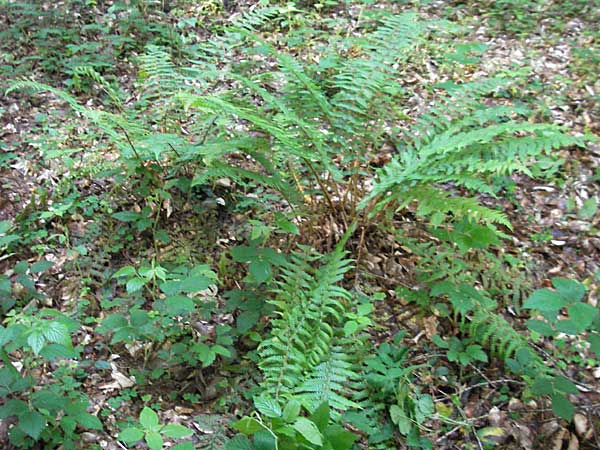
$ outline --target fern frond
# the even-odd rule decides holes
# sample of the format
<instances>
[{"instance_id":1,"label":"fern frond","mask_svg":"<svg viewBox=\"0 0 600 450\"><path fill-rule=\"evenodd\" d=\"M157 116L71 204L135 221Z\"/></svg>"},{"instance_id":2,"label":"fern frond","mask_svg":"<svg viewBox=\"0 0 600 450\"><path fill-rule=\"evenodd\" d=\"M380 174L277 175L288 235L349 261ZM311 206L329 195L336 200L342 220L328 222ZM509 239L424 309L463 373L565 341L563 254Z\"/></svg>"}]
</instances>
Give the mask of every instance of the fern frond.
<instances>
[{"instance_id":1,"label":"fern frond","mask_svg":"<svg viewBox=\"0 0 600 450\"><path fill-rule=\"evenodd\" d=\"M345 258L346 253L343 248L346 237L331 254L324 256L317 255L314 251L305 250L302 254L294 254L282 269L281 277L277 284L276 297L272 302L276 309L277 318L272 321L271 336L260 344L258 351L260 358L259 366L264 377L261 387L264 392L280 402L290 396L298 396L309 410L314 409L326 399L332 407L340 411L359 407L352 399L354 395L352 384L360 381L356 370L351 341L343 336L343 323L347 312L351 310L351 294L339 284L350 267L351 261ZM322 263L315 268L314 263Z\"/></svg>"},{"instance_id":2,"label":"fern frond","mask_svg":"<svg viewBox=\"0 0 600 450\"><path fill-rule=\"evenodd\" d=\"M314 411L322 402L327 402L331 408L337 411L346 411L350 409L361 409L360 405L351 399L356 397L356 393L351 388L351 384L357 382L359 377L356 371L355 362L347 351L348 346L332 346L324 361L317 365L306 377L303 383L295 389L295 393L309 411Z\"/></svg>"}]
</instances>

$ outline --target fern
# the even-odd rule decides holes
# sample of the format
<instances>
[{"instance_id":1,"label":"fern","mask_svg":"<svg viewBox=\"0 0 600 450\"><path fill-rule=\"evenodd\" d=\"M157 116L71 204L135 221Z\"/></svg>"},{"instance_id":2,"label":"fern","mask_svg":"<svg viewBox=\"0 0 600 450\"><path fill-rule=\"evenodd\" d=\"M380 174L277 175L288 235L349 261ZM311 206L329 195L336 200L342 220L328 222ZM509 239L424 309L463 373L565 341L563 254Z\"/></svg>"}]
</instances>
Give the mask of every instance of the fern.
<instances>
[{"instance_id":1,"label":"fern","mask_svg":"<svg viewBox=\"0 0 600 450\"><path fill-rule=\"evenodd\" d=\"M324 401L339 412L360 406L352 400L356 393L353 387L360 381L353 350L354 341L346 337L342 328L346 313L352 309L350 292L339 286L345 272L349 270L351 261L346 258L343 250L344 238L333 253L324 257L306 249L303 253L292 255L289 263L283 268L273 304L276 308L277 318L271 321L272 329L270 337L262 342L258 350L260 358L259 367L263 373L262 394L271 396L280 403L294 396L302 401L311 412ZM321 266L313 267L320 262Z\"/></svg>"},{"instance_id":2,"label":"fern","mask_svg":"<svg viewBox=\"0 0 600 450\"><path fill-rule=\"evenodd\" d=\"M500 106L488 108L477 102L473 98L499 86L500 82L496 80L458 87L452 91L448 101L442 102L444 107L455 101L451 108L436 108L420 119L413 130L407 133L407 139L401 147L401 153L379 171L377 180L372 190L362 203L363 207L373 200L377 202L372 215L391 203L402 209L415 200L425 205L420 210L424 215L439 212L449 213L456 218L469 217L488 224L498 223L511 227L504 215L480 205L472 198L453 197L447 191L449 185L455 191L458 186L472 191L494 195L494 189L489 181L495 176L520 172L531 176L529 168L539 157L556 148L575 145L582 146L584 139L567 135L557 126L545 124L535 124L517 120L512 117L526 114L528 110Z\"/></svg>"}]
</instances>

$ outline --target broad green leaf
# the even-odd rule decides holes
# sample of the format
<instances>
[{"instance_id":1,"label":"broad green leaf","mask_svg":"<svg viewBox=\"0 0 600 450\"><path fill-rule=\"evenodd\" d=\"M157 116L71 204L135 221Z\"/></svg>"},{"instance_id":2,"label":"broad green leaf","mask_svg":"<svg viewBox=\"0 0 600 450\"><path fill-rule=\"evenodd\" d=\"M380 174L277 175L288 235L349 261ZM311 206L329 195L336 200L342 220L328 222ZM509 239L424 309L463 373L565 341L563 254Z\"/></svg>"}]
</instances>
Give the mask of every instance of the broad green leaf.
<instances>
[{"instance_id":1,"label":"broad green leaf","mask_svg":"<svg viewBox=\"0 0 600 450\"><path fill-rule=\"evenodd\" d=\"M534 380L532 387L532 392L537 395L551 395L554 391L553 382L552 378L546 377L539 377Z\"/></svg>"},{"instance_id":2,"label":"broad green leaf","mask_svg":"<svg viewBox=\"0 0 600 450\"><path fill-rule=\"evenodd\" d=\"M44 346L40 352L41 356L48 360L61 359L73 359L77 358L79 354L71 345L67 346L60 344L52 343Z\"/></svg>"},{"instance_id":3,"label":"broad green leaf","mask_svg":"<svg viewBox=\"0 0 600 450\"><path fill-rule=\"evenodd\" d=\"M317 427L315 423L308 419L303 417L299 417L293 425L294 429L296 429L306 440L312 444L319 446L323 445L323 437L321 433Z\"/></svg>"},{"instance_id":4,"label":"broad green leaf","mask_svg":"<svg viewBox=\"0 0 600 450\"><path fill-rule=\"evenodd\" d=\"M554 378L553 384L555 389L563 393L572 394L578 394L579 392L578 388L573 382L566 378L562 376L558 376Z\"/></svg>"},{"instance_id":5,"label":"broad green leaf","mask_svg":"<svg viewBox=\"0 0 600 450\"><path fill-rule=\"evenodd\" d=\"M211 346L211 351L217 354L228 358L231 357L231 352L229 349L222 346L218 344Z\"/></svg>"},{"instance_id":6,"label":"broad green leaf","mask_svg":"<svg viewBox=\"0 0 600 450\"><path fill-rule=\"evenodd\" d=\"M585 303L576 303L568 308L569 316L575 323L577 328L579 332L583 332L591 325L598 314L598 309L589 304Z\"/></svg>"},{"instance_id":7,"label":"broad green leaf","mask_svg":"<svg viewBox=\"0 0 600 450\"><path fill-rule=\"evenodd\" d=\"M571 421L573 417L574 413L574 408L572 403L564 396L559 394L554 394L556 395L552 395L552 410L557 416L566 420Z\"/></svg>"},{"instance_id":8,"label":"broad green leaf","mask_svg":"<svg viewBox=\"0 0 600 450\"><path fill-rule=\"evenodd\" d=\"M581 300L585 294L586 289L584 285L574 280L569 279L565 278L556 277L552 279L552 283L555 288L562 299L569 303L577 302Z\"/></svg>"},{"instance_id":9,"label":"broad green leaf","mask_svg":"<svg viewBox=\"0 0 600 450\"><path fill-rule=\"evenodd\" d=\"M203 276L195 276L193 277L189 277L181 281L179 288L185 293L194 293L202 291L214 284L214 282L208 278Z\"/></svg>"},{"instance_id":10,"label":"broad green leaf","mask_svg":"<svg viewBox=\"0 0 600 450\"><path fill-rule=\"evenodd\" d=\"M133 444L141 440L144 436L144 432L139 429L134 427L130 427L123 430L118 434L118 439L124 442L129 445Z\"/></svg>"},{"instance_id":11,"label":"broad green leaf","mask_svg":"<svg viewBox=\"0 0 600 450\"><path fill-rule=\"evenodd\" d=\"M352 320L350 320L345 323L343 328L345 336L349 336L356 332L357 331L359 327L357 322Z\"/></svg>"},{"instance_id":12,"label":"broad green leaf","mask_svg":"<svg viewBox=\"0 0 600 450\"><path fill-rule=\"evenodd\" d=\"M136 213L132 211L123 211L112 214L112 217L120 221L125 222L132 222L137 220L141 217L143 217L138 213Z\"/></svg>"},{"instance_id":13,"label":"broad green leaf","mask_svg":"<svg viewBox=\"0 0 600 450\"><path fill-rule=\"evenodd\" d=\"M571 319L567 319L565 320L558 320L555 325L557 330L558 331L567 334L572 335L576 335L578 332L578 327L576 323L572 320Z\"/></svg>"},{"instance_id":14,"label":"broad green leaf","mask_svg":"<svg viewBox=\"0 0 600 450\"><path fill-rule=\"evenodd\" d=\"M332 446L333 450L347 450L351 449L358 436L344 429L342 426L336 424L328 427L327 428L324 434L327 440Z\"/></svg>"},{"instance_id":15,"label":"broad green leaf","mask_svg":"<svg viewBox=\"0 0 600 450\"><path fill-rule=\"evenodd\" d=\"M202 363L204 368L208 366L214 362L216 358L216 354L211 349L209 346L203 343L198 343L193 346L193 350L198 358Z\"/></svg>"},{"instance_id":16,"label":"broad green leaf","mask_svg":"<svg viewBox=\"0 0 600 450\"><path fill-rule=\"evenodd\" d=\"M138 291L146 284L147 280L143 278L139 277L135 277L127 281L126 285L126 289L128 293L133 293Z\"/></svg>"},{"instance_id":17,"label":"broad green leaf","mask_svg":"<svg viewBox=\"0 0 600 450\"><path fill-rule=\"evenodd\" d=\"M265 395L254 399L254 404L257 410L262 414L270 418L276 418L281 417L282 413L281 407L275 400Z\"/></svg>"},{"instance_id":18,"label":"broad green leaf","mask_svg":"<svg viewBox=\"0 0 600 450\"><path fill-rule=\"evenodd\" d=\"M241 313L237 318L236 322L238 331L243 334L250 330L258 321L260 317L259 311L246 311Z\"/></svg>"},{"instance_id":19,"label":"broad green leaf","mask_svg":"<svg viewBox=\"0 0 600 450\"><path fill-rule=\"evenodd\" d=\"M55 321L46 321L42 328L42 332L47 341L55 343L59 343L65 345L70 345L71 343L69 332L67 326L59 322Z\"/></svg>"},{"instance_id":20,"label":"broad green leaf","mask_svg":"<svg viewBox=\"0 0 600 450\"><path fill-rule=\"evenodd\" d=\"M254 434L254 450L278 450L277 442L274 436L267 430L262 429Z\"/></svg>"},{"instance_id":21,"label":"broad green leaf","mask_svg":"<svg viewBox=\"0 0 600 450\"><path fill-rule=\"evenodd\" d=\"M259 260L255 260L250 263L249 267L249 271L252 277L256 283L260 284L266 281L271 275L271 267L269 263L265 261Z\"/></svg>"},{"instance_id":22,"label":"broad green leaf","mask_svg":"<svg viewBox=\"0 0 600 450\"><path fill-rule=\"evenodd\" d=\"M255 434L257 432L262 429L261 425L256 419L246 416L237 422L232 425L233 428L239 431L244 434L249 435Z\"/></svg>"},{"instance_id":23,"label":"broad green leaf","mask_svg":"<svg viewBox=\"0 0 600 450\"><path fill-rule=\"evenodd\" d=\"M525 300L523 307L527 309L535 309L542 311L558 312L559 310L567 305L567 301L566 301L558 295L558 293L548 289L540 289L533 292L531 296Z\"/></svg>"},{"instance_id":24,"label":"broad green leaf","mask_svg":"<svg viewBox=\"0 0 600 450\"><path fill-rule=\"evenodd\" d=\"M285 405L282 416L285 422L290 422L295 419L299 416L301 408L301 404L297 400L293 399L289 401Z\"/></svg>"},{"instance_id":25,"label":"broad green leaf","mask_svg":"<svg viewBox=\"0 0 600 450\"><path fill-rule=\"evenodd\" d=\"M258 253L257 249L253 247L243 246L236 246L230 250L232 257L235 262L250 262L258 257Z\"/></svg>"},{"instance_id":26,"label":"broad green leaf","mask_svg":"<svg viewBox=\"0 0 600 450\"><path fill-rule=\"evenodd\" d=\"M46 340L41 331L34 330L28 335L27 342L31 348L34 354L37 356L45 344Z\"/></svg>"},{"instance_id":27,"label":"broad green leaf","mask_svg":"<svg viewBox=\"0 0 600 450\"><path fill-rule=\"evenodd\" d=\"M600 358L600 335L591 333L587 335L587 340L590 344L590 349L595 353L597 358Z\"/></svg>"},{"instance_id":28,"label":"broad green leaf","mask_svg":"<svg viewBox=\"0 0 600 450\"><path fill-rule=\"evenodd\" d=\"M112 275L112 278L129 277L131 277L137 275L137 273L136 269L132 266L124 266Z\"/></svg>"},{"instance_id":29,"label":"broad green leaf","mask_svg":"<svg viewBox=\"0 0 600 450\"><path fill-rule=\"evenodd\" d=\"M182 442L184 443L179 443L170 448L170 450L195 450L195 448L196 448L192 442Z\"/></svg>"},{"instance_id":30,"label":"broad green leaf","mask_svg":"<svg viewBox=\"0 0 600 450\"><path fill-rule=\"evenodd\" d=\"M76 417L77 422L85 428L98 430L102 430L102 424L98 417L88 413L84 413Z\"/></svg>"},{"instance_id":31,"label":"broad green leaf","mask_svg":"<svg viewBox=\"0 0 600 450\"><path fill-rule=\"evenodd\" d=\"M35 440L37 440L44 429L46 425L46 420L43 415L36 411L28 411L18 416L18 426L22 431Z\"/></svg>"},{"instance_id":32,"label":"broad green leaf","mask_svg":"<svg viewBox=\"0 0 600 450\"><path fill-rule=\"evenodd\" d=\"M581 218L587 220L594 218L598 210L597 200L593 197L592 197L584 201L582 206L578 213Z\"/></svg>"},{"instance_id":33,"label":"broad green leaf","mask_svg":"<svg viewBox=\"0 0 600 450\"><path fill-rule=\"evenodd\" d=\"M145 430L154 430L159 424L159 418L156 412L152 410L152 409L148 407L144 407L140 413L139 418L139 422Z\"/></svg>"},{"instance_id":34,"label":"broad green leaf","mask_svg":"<svg viewBox=\"0 0 600 450\"><path fill-rule=\"evenodd\" d=\"M239 434L235 436L230 440L229 440L225 446L225 450L255 450L253 446L251 441L244 435Z\"/></svg>"},{"instance_id":35,"label":"broad green leaf","mask_svg":"<svg viewBox=\"0 0 600 450\"><path fill-rule=\"evenodd\" d=\"M315 423L317 427L320 431L324 431L328 425L330 417L330 408L328 402L322 402L317 408L310 416L311 421Z\"/></svg>"},{"instance_id":36,"label":"broad green leaf","mask_svg":"<svg viewBox=\"0 0 600 450\"><path fill-rule=\"evenodd\" d=\"M164 300L167 313L171 315L187 315L192 314L195 310L195 306L194 301L190 298L186 296L180 295L168 297Z\"/></svg>"},{"instance_id":37,"label":"broad green leaf","mask_svg":"<svg viewBox=\"0 0 600 450\"><path fill-rule=\"evenodd\" d=\"M117 314L111 314L102 321L102 327L107 329L112 330L125 327L129 325L128 321L123 315Z\"/></svg>"},{"instance_id":38,"label":"broad green leaf","mask_svg":"<svg viewBox=\"0 0 600 450\"><path fill-rule=\"evenodd\" d=\"M0 347L1 347L5 346L8 342L12 341L14 336L14 329L15 328L11 327L6 328L1 325L0 326Z\"/></svg>"},{"instance_id":39,"label":"broad green leaf","mask_svg":"<svg viewBox=\"0 0 600 450\"><path fill-rule=\"evenodd\" d=\"M150 450L162 450L163 448L163 439L161 435L157 432L155 431L151 431L146 433L145 440Z\"/></svg>"},{"instance_id":40,"label":"broad green leaf","mask_svg":"<svg viewBox=\"0 0 600 450\"><path fill-rule=\"evenodd\" d=\"M0 419L5 419L11 416L20 416L24 414L29 411L29 407L27 403L21 400L15 399L9 399L4 405L0 407Z\"/></svg>"},{"instance_id":41,"label":"broad green leaf","mask_svg":"<svg viewBox=\"0 0 600 450\"><path fill-rule=\"evenodd\" d=\"M32 403L35 408L40 409L46 409L50 411L57 411L63 409L67 401L67 398L59 395L51 391L47 390L36 391L32 396Z\"/></svg>"},{"instance_id":42,"label":"broad green leaf","mask_svg":"<svg viewBox=\"0 0 600 450\"><path fill-rule=\"evenodd\" d=\"M161 433L170 438L176 439L183 438L193 435L193 431L186 427L182 425L178 424L168 424L161 429Z\"/></svg>"},{"instance_id":43,"label":"broad green leaf","mask_svg":"<svg viewBox=\"0 0 600 450\"><path fill-rule=\"evenodd\" d=\"M280 229L290 234L299 235L299 230L297 226L292 222L287 219L283 214L279 213L275 213L275 222Z\"/></svg>"},{"instance_id":44,"label":"broad green leaf","mask_svg":"<svg viewBox=\"0 0 600 450\"><path fill-rule=\"evenodd\" d=\"M60 424L61 428L67 433L73 433L77 426L77 422L74 417L70 416L63 416L61 419Z\"/></svg>"},{"instance_id":45,"label":"broad green leaf","mask_svg":"<svg viewBox=\"0 0 600 450\"><path fill-rule=\"evenodd\" d=\"M411 421L410 421L401 407L397 405L391 405L390 410L390 416L393 423L397 425L399 430L402 435L407 435L412 427Z\"/></svg>"},{"instance_id":46,"label":"broad green leaf","mask_svg":"<svg viewBox=\"0 0 600 450\"><path fill-rule=\"evenodd\" d=\"M0 234L4 234L9 231L12 226L12 225L11 221L6 220L2 220L1 222L0 220Z\"/></svg>"},{"instance_id":47,"label":"broad green leaf","mask_svg":"<svg viewBox=\"0 0 600 450\"><path fill-rule=\"evenodd\" d=\"M32 264L30 269L31 273L40 273L45 271L54 266L54 263L46 260L42 260Z\"/></svg>"},{"instance_id":48,"label":"broad green leaf","mask_svg":"<svg viewBox=\"0 0 600 450\"><path fill-rule=\"evenodd\" d=\"M528 328L533 331L543 336L548 337L552 336L554 334L554 330L552 328L547 322L539 320L528 320L526 323Z\"/></svg>"}]
</instances>

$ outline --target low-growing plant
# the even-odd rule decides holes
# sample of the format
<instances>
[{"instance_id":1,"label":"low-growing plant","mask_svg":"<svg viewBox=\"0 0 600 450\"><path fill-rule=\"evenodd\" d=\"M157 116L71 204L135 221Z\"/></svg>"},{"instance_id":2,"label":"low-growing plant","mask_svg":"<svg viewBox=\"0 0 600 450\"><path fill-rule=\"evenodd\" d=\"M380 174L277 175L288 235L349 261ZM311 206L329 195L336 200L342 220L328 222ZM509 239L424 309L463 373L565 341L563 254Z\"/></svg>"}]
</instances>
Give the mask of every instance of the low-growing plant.
<instances>
[{"instance_id":1,"label":"low-growing plant","mask_svg":"<svg viewBox=\"0 0 600 450\"><path fill-rule=\"evenodd\" d=\"M177 439L186 438L191 436L195 433L190 429L180 424L161 424L157 413L149 407L144 407L140 413L136 425L123 428L118 437L122 441L128 445L133 445L143 440L150 450L162 450L164 445L164 438ZM193 450L195 447L191 441L178 443L169 448L176 450Z\"/></svg>"}]
</instances>

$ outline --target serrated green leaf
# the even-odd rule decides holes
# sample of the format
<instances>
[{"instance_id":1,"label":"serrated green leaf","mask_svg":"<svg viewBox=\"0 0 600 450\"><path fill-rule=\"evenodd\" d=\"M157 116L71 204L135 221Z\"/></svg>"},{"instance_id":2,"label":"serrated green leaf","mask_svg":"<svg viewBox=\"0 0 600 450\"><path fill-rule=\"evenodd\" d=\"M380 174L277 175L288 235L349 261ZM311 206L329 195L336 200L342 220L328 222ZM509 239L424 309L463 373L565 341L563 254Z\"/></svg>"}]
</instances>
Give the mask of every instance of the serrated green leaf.
<instances>
[{"instance_id":1,"label":"serrated green leaf","mask_svg":"<svg viewBox=\"0 0 600 450\"><path fill-rule=\"evenodd\" d=\"M34 354L37 356L45 344L46 340L41 331L34 330L27 336L27 343L31 348Z\"/></svg>"},{"instance_id":2,"label":"serrated green leaf","mask_svg":"<svg viewBox=\"0 0 600 450\"><path fill-rule=\"evenodd\" d=\"M208 278L203 276L195 276L186 278L180 282L179 288L181 289L181 292L188 293L194 293L202 291L214 284L214 282Z\"/></svg>"},{"instance_id":3,"label":"serrated green leaf","mask_svg":"<svg viewBox=\"0 0 600 450\"><path fill-rule=\"evenodd\" d=\"M182 425L178 424L169 424L164 426L161 430L161 434L162 434L170 438L176 439L183 438L193 435L193 431L186 427Z\"/></svg>"},{"instance_id":4,"label":"serrated green leaf","mask_svg":"<svg viewBox=\"0 0 600 450\"><path fill-rule=\"evenodd\" d=\"M537 395L549 395L554 392L553 381L550 377L539 377L534 380L532 387L532 392Z\"/></svg>"},{"instance_id":5,"label":"serrated green leaf","mask_svg":"<svg viewBox=\"0 0 600 450\"><path fill-rule=\"evenodd\" d=\"M287 422L291 422L299 416L301 408L300 402L294 399L293 399L286 403L282 415L283 420Z\"/></svg>"},{"instance_id":6,"label":"serrated green leaf","mask_svg":"<svg viewBox=\"0 0 600 450\"><path fill-rule=\"evenodd\" d=\"M32 403L35 408L40 409L46 409L50 411L57 411L63 409L67 400L65 397L60 396L52 391L46 390L36 391L32 396Z\"/></svg>"},{"instance_id":7,"label":"serrated green leaf","mask_svg":"<svg viewBox=\"0 0 600 450\"><path fill-rule=\"evenodd\" d=\"M123 430L118 434L118 439L124 442L129 445L133 444L141 440L144 436L144 432L139 429L134 427L130 427Z\"/></svg>"},{"instance_id":8,"label":"serrated green leaf","mask_svg":"<svg viewBox=\"0 0 600 450\"><path fill-rule=\"evenodd\" d=\"M585 294L586 289L584 285L574 280L558 277L552 278L552 283L555 288L562 299L569 303L577 302L581 300Z\"/></svg>"},{"instance_id":9,"label":"serrated green leaf","mask_svg":"<svg viewBox=\"0 0 600 450\"><path fill-rule=\"evenodd\" d=\"M528 320L526 323L528 328L532 331L538 333L543 336L548 337L552 336L554 334L554 330L552 328L547 322L539 320Z\"/></svg>"},{"instance_id":10,"label":"serrated green leaf","mask_svg":"<svg viewBox=\"0 0 600 450\"><path fill-rule=\"evenodd\" d=\"M350 320L345 323L343 328L345 336L349 336L356 332L357 331L359 327L357 322L352 320Z\"/></svg>"},{"instance_id":11,"label":"serrated green leaf","mask_svg":"<svg viewBox=\"0 0 600 450\"><path fill-rule=\"evenodd\" d=\"M269 263L265 261L259 260L255 260L250 263L249 267L249 271L252 277L256 283L260 284L266 281L271 275L271 267Z\"/></svg>"},{"instance_id":12,"label":"serrated green leaf","mask_svg":"<svg viewBox=\"0 0 600 450\"><path fill-rule=\"evenodd\" d=\"M554 384L555 389L563 393L572 394L578 394L579 392L577 387L573 382L566 378L562 376L556 376L553 381L553 386Z\"/></svg>"},{"instance_id":13,"label":"serrated green leaf","mask_svg":"<svg viewBox=\"0 0 600 450\"><path fill-rule=\"evenodd\" d=\"M10 416L19 416L24 414L29 411L29 407L27 403L21 400L15 399L9 399L4 405L0 407L0 419L5 419Z\"/></svg>"},{"instance_id":14,"label":"serrated green leaf","mask_svg":"<svg viewBox=\"0 0 600 450\"><path fill-rule=\"evenodd\" d=\"M556 326L556 330L563 333L571 335L576 335L578 332L578 327L576 323L572 320L570 319L566 319L564 320L558 320L555 325Z\"/></svg>"},{"instance_id":15,"label":"serrated green leaf","mask_svg":"<svg viewBox=\"0 0 600 450\"><path fill-rule=\"evenodd\" d=\"M587 220L594 218L598 210L597 200L593 197L591 197L583 202L583 204L579 211L579 215L582 219Z\"/></svg>"},{"instance_id":16,"label":"serrated green leaf","mask_svg":"<svg viewBox=\"0 0 600 450\"><path fill-rule=\"evenodd\" d=\"M590 344L590 350L594 352L595 353L597 358L599 358L600 356L600 335L591 333L587 335L587 340Z\"/></svg>"},{"instance_id":17,"label":"serrated green leaf","mask_svg":"<svg viewBox=\"0 0 600 450\"><path fill-rule=\"evenodd\" d=\"M323 445L323 437L321 433L317 427L315 423L308 419L303 417L298 417L292 427L297 430L306 440L312 444L319 446Z\"/></svg>"},{"instance_id":18,"label":"serrated green leaf","mask_svg":"<svg viewBox=\"0 0 600 450\"><path fill-rule=\"evenodd\" d=\"M229 440L225 446L225 450L255 450L250 440L244 435L239 434L235 436L230 440Z\"/></svg>"},{"instance_id":19,"label":"serrated green leaf","mask_svg":"<svg viewBox=\"0 0 600 450\"><path fill-rule=\"evenodd\" d=\"M322 402L310 416L310 420L315 423L317 427L320 431L324 431L329 424L330 414L330 408L329 404L325 401L326 402Z\"/></svg>"},{"instance_id":20,"label":"serrated green leaf","mask_svg":"<svg viewBox=\"0 0 600 450\"><path fill-rule=\"evenodd\" d=\"M240 314L236 321L238 331L243 334L250 330L258 321L260 317L260 311L246 311L241 313Z\"/></svg>"},{"instance_id":21,"label":"serrated green leaf","mask_svg":"<svg viewBox=\"0 0 600 450\"><path fill-rule=\"evenodd\" d=\"M147 432L145 436L145 440L150 450L162 450L163 448L163 444L164 442L162 437L158 432L154 431L149 431L151 432Z\"/></svg>"},{"instance_id":22,"label":"serrated green leaf","mask_svg":"<svg viewBox=\"0 0 600 450\"><path fill-rule=\"evenodd\" d=\"M112 275L112 278L129 277L138 275L136 269L132 266L124 266Z\"/></svg>"},{"instance_id":23,"label":"serrated green leaf","mask_svg":"<svg viewBox=\"0 0 600 450\"><path fill-rule=\"evenodd\" d=\"M195 305L194 301L190 298L186 296L180 295L168 297L164 300L166 310L168 314L173 315L187 315L192 314L195 310Z\"/></svg>"},{"instance_id":24,"label":"serrated green leaf","mask_svg":"<svg viewBox=\"0 0 600 450\"><path fill-rule=\"evenodd\" d=\"M529 309L536 309L540 311L558 312L562 308L566 306L567 302L559 296L557 292L552 291L548 289L540 289L533 292L533 294L526 299L523 305L524 308Z\"/></svg>"},{"instance_id":25,"label":"serrated green leaf","mask_svg":"<svg viewBox=\"0 0 600 450\"><path fill-rule=\"evenodd\" d=\"M98 417L88 413L84 413L76 417L77 422L85 428L90 429L98 430L102 430L102 424Z\"/></svg>"},{"instance_id":26,"label":"serrated green leaf","mask_svg":"<svg viewBox=\"0 0 600 450\"><path fill-rule=\"evenodd\" d=\"M590 304L584 303L576 303L568 308L569 316L574 322L579 332L585 331L593 322L598 314L598 309Z\"/></svg>"},{"instance_id":27,"label":"serrated green leaf","mask_svg":"<svg viewBox=\"0 0 600 450\"><path fill-rule=\"evenodd\" d=\"M572 403L564 396L559 394L554 394L556 395L552 395L552 410L557 416L566 420L571 421L574 415L574 408Z\"/></svg>"},{"instance_id":28,"label":"serrated green leaf","mask_svg":"<svg viewBox=\"0 0 600 450\"><path fill-rule=\"evenodd\" d=\"M30 272L33 273L40 273L45 271L54 266L54 263L50 261L45 260L41 260L31 265Z\"/></svg>"},{"instance_id":29,"label":"serrated green leaf","mask_svg":"<svg viewBox=\"0 0 600 450\"><path fill-rule=\"evenodd\" d=\"M170 448L170 450L195 450L195 447L193 443L191 442L182 442L184 443L179 443Z\"/></svg>"},{"instance_id":30,"label":"serrated green leaf","mask_svg":"<svg viewBox=\"0 0 600 450\"><path fill-rule=\"evenodd\" d=\"M266 396L261 396L254 399L254 404L257 410L262 414L270 418L276 418L281 417L282 411L279 403L270 397Z\"/></svg>"},{"instance_id":31,"label":"serrated green leaf","mask_svg":"<svg viewBox=\"0 0 600 450\"><path fill-rule=\"evenodd\" d=\"M327 440L331 445L334 450L347 450L351 449L358 436L346 430L340 425L334 424L327 428L324 434Z\"/></svg>"},{"instance_id":32,"label":"serrated green leaf","mask_svg":"<svg viewBox=\"0 0 600 450\"><path fill-rule=\"evenodd\" d=\"M126 291L129 293L133 293L138 291L146 284L147 280L138 276L127 281L126 286Z\"/></svg>"},{"instance_id":33,"label":"serrated green leaf","mask_svg":"<svg viewBox=\"0 0 600 450\"><path fill-rule=\"evenodd\" d=\"M255 434L257 432L262 429L261 425L256 419L246 416L237 422L232 425L233 428L239 431L244 434L249 435Z\"/></svg>"},{"instance_id":34,"label":"serrated green leaf","mask_svg":"<svg viewBox=\"0 0 600 450\"><path fill-rule=\"evenodd\" d=\"M133 212L134 211L120 211L122 212L117 212L113 214L112 213L112 217L120 221L125 222L132 222L137 220L142 217L141 214Z\"/></svg>"},{"instance_id":35,"label":"serrated green leaf","mask_svg":"<svg viewBox=\"0 0 600 450\"><path fill-rule=\"evenodd\" d=\"M254 450L277 450L278 448L276 439L269 431L262 429L254 434Z\"/></svg>"},{"instance_id":36,"label":"serrated green leaf","mask_svg":"<svg viewBox=\"0 0 600 450\"><path fill-rule=\"evenodd\" d=\"M37 440L44 429L46 425L46 420L43 415L36 411L28 411L18 416L18 427L26 434L35 440Z\"/></svg>"},{"instance_id":37,"label":"serrated green leaf","mask_svg":"<svg viewBox=\"0 0 600 450\"><path fill-rule=\"evenodd\" d=\"M70 345L71 342L69 332L67 326L59 322L53 321L46 321L41 329L44 336L47 341L55 343Z\"/></svg>"},{"instance_id":38,"label":"serrated green leaf","mask_svg":"<svg viewBox=\"0 0 600 450\"><path fill-rule=\"evenodd\" d=\"M159 418L156 412L152 410L152 409L148 407L144 407L140 413L139 418L139 422L142 427L147 430L154 430L159 424Z\"/></svg>"}]
</instances>

